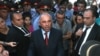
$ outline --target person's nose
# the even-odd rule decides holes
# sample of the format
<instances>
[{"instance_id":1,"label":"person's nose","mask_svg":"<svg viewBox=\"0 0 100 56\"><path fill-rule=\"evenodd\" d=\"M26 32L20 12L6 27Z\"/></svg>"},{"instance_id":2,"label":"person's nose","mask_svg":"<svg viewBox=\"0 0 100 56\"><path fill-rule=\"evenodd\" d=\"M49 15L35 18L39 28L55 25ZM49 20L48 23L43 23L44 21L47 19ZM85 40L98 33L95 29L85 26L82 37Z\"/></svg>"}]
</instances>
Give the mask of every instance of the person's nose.
<instances>
[{"instance_id":1,"label":"person's nose","mask_svg":"<svg viewBox=\"0 0 100 56\"><path fill-rule=\"evenodd\" d=\"M46 22L46 26L50 25L48 24L50 23Z\"/></svg>"}]
</instances>

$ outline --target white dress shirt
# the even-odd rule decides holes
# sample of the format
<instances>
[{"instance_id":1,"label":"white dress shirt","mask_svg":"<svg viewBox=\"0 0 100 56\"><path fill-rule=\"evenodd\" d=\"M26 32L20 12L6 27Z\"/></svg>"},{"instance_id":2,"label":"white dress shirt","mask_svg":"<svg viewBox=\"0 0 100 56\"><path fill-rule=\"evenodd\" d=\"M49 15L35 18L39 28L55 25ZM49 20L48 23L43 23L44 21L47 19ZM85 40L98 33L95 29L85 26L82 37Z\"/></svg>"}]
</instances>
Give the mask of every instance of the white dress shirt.
<instances>
[{"instance_id":1,"label":"white dress shirt","mask_svg":"<svg viewBox=\"0 0 100 56\"><path fill-rule=\"evenodd\" d=\"M45 35L46 32L42 29L42 33L44 40L46 36ZM50 32L47 32L47 36L49 40L49 38Z\"/></svg>"}]
</instances>

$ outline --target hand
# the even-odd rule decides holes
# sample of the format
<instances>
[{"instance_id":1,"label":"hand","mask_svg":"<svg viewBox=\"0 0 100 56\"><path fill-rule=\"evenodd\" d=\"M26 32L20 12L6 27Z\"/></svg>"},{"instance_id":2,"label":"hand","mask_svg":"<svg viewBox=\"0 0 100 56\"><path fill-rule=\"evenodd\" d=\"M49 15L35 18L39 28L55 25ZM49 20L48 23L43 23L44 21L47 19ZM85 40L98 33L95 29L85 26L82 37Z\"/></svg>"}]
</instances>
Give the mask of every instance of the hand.
<instances>
[{"instance_id":1,"label":"hand","mask_svg":"<svg viewBox=\"0 0 100 56\"><path fill-rule=\"evenodd\" d=\"M71 34L71 32L67 32L67 33L63 35L63 40L66 40L71 39L72 32Z\"/></svg>"},{"instance_id":2,"label":"hand","mask_svg":"<svg viewBox=\"0 0 100 56\"><path fill-rule=\"evenodd\" d=\"M82 28L81 28L76 32L76 36L81 36L83 33Z\"/></svg>"},{"instance_id":3,"label":"hand","mask_svg":"<svg viewBox=\"0 0 100 56\"><path fill-rule=\"evenodd\" d=\"M14 47L18 44L15 42L9 42L6 44L12 47Z\"/></svg>"},{"instance_id":4,"label":"hand","mask_svg":"<svg viewBox=\"0 0 100 56\"><path fill-rule=\"evenodd\" d=\"M3 49L4 49L2 45L0 45L0 53L2 53Z\"/></svg>"},{"instance_id":5,"label":"hand","mask_svg":"<svg viewBox=\"0 0 100 56\"><path fill-rule=\"evenodd\" d=\"M4 55L2 56L9 56L9 52L6 50L4 50L2 54Z\"/></svg>"}]
</instances>

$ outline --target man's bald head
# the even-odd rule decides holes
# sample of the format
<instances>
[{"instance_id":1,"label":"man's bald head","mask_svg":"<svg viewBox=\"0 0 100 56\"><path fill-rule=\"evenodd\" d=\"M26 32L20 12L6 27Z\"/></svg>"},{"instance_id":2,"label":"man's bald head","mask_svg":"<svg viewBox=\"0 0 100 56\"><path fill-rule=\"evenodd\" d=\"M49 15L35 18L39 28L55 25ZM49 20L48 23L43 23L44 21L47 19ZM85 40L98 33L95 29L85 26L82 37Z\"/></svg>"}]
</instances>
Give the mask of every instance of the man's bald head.
<instances>
[{"instance_id":1,"label":"man's bald head","mask_svg":"<svg viewBox=\"0 0 100 56\"><path fill-rule=\"evenodd\" d=\"M52 24L52 18L50 14L48 13L42 13L40 16L39 23L41 28L45 31L50 31Z\"/></svg>"},{"instance_id":2,"label":"man's bald head","mask_svg":"<svg viewBox=\"0 0 100 56\"><path fill-rule=\"evenodd\" d=\"M42 18L46 17L49 17L52 21L52 18L50 14L45 12L46 13L42 13L40 16L39 22Z\"/></svg>"}]
</instances>

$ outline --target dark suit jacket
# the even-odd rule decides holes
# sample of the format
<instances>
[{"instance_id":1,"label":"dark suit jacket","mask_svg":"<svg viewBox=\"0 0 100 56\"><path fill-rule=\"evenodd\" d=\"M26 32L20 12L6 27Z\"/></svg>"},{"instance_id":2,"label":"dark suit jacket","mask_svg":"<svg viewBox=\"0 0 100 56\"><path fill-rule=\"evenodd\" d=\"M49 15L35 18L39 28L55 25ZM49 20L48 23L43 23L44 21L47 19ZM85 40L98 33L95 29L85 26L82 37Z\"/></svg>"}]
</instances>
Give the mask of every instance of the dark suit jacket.
<instances>
[{"instance_id":1,"label":"dark suit jacket","mask_svg":"<svg viewBox=\"0 0 100 56\"><path fill-rule=\"evenodd\" d=\"M12 30L14 35L13 36L17 38L17 42L16 40L17 44L16 51L16 56L27 56L27 54L29 46L30 41L30 37L24 36L24 34L21 30L16 27L12 25L11 30Z\"/></svg>"},{"instance_id":2,"label":"dark suit jacket","mask_svg":"<svg viewBox=\"0 0 100 56\"><path fill-rule=\"evenodd\" d=\"M100 41L100 26L95 23L88 37L86 41L93 40ZM78 50L75 51L78 52ZM79 43L78 41L77 44ZM79 40L80 40L80 39L79 38Z\"/></svg>"},{"instance_id":3,"label":"dark suit jacket","mask_svg":"<svg viewBox=\"0 0 100 56\"><path fill-rule=\"evenodd\" d=\"M33 56L63 56L64 52L62 40L62 33L59 31L53 28L50 30L49 42L48 46L46 46L44 41L41 29L37 30L32 33L32 37L33 49Z\"/></svg>"},{"instance_id":4,"label":"dark suit jacket","mask_svg":"<svg viewBox=\"0 0 100 56\"><path fill-rule=\"evenodd\" d=\"M71 38L72 36L73 46L74 47L76 43L79 38L80 37L75 35L78 30L78 29L83 28L84 23L83 25L83 23L81 24L76 25L75 31L73 32Z\"/></svg>"}]
</instances>

